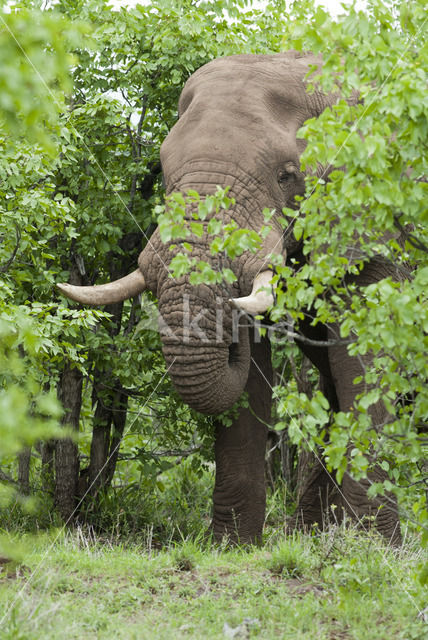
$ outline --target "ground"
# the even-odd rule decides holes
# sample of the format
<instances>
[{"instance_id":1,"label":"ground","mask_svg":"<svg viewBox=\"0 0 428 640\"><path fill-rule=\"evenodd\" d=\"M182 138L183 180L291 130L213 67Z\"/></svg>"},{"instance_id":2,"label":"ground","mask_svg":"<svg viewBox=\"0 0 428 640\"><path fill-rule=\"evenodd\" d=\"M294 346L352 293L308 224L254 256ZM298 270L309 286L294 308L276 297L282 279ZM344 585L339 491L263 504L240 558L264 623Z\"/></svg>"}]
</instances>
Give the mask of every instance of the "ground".
<instances>
[{"instance_id":1,"label":"ground","mask_svg":"<svg viewBox=\"0 0 428 640\"><path fill-rule=\"evenodd\" d=\"M423 613L427 594L417 578L422 556L416 540L397 550L386 548L378 537L334 527L326 533L309 536L299 534L274 536L263 548L227 549L196 541L186 541L158 550L151 548L148 540L143 544L114 544L110 541L95 540L82 530L20 539L27 551L22 563L2 563L0 569L0 638L4 640L103 639L146 640L247 638L308 640L422 640L428 637L428 628Z\"/></svg>"}]
</instances>

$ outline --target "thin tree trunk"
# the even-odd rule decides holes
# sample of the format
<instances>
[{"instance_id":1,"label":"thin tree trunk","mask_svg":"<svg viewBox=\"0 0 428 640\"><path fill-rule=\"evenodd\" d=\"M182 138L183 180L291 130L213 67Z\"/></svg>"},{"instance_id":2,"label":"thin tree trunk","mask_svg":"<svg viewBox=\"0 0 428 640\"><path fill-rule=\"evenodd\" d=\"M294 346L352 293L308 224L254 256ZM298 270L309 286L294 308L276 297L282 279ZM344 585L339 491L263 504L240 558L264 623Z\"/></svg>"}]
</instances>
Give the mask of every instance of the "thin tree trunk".
<instances>
[{"instance_id":1,"label":"thin tree trunk","mask_svg":"<svg viewBox=\"0 0 428 640\"><path fill-rule=\"evenodd\" d=\"M74 518L77 500L79 468L78 447L73 438L67 436L55 442L55 477L54 498L55 504L61 516L67 524ZM65 362L58 387L58 397L64 409L64 415L62 419L63 427L77 433L79 428L79 422L82 399L82 390L83 374L76 368L71 366L71 362ZM75 251L75 240L73 239L71 244L70 259L68 265L70 272L70 283L76 285L82 285L85 272L83 259Z\"/></svg>"},{"instance_id":2,"label":"thin tree trunk","mask_svg":"<svg viewBox=\"0 0 428 640\"><path fill-rule=\"evenodd\" d=\"M114 428L110 444L110 448L107 466L106 481L107 486L111 485L116 467L120 445L122 439L127 417L128 399L128 395L122 387L116 392L115 405L112 411L113 423Z\"/></svg>"},{"instance_id":3,"label":"thin tree trunk","mask_svg":"<svg viewBox=\"0 0 428 640\"><path fill-rule=\"evenodd\" d=\"M43 490L49 494L53 494L54 488L54 466L55 444L54 440L48 440L48 441L40 443L38 448L41 456L42 469L41 470L41 478Z\"/></svg>"},{"instance_id":4,"label":"thin tree trunk","mask_svg":"<svg viewBox=\"0 0 428 640\"><path fill-rule=\"evenodd\" d=\"M73 518L76 505L77 488L79 468L78 449L76 442L71 437L66 437L56 442L55 453L55 503L63 519L67 523ZM82 399L82 373L76 368L72 368L68 362L63 371L60 382L59 397L65 411L62 422L63 426L77 432L79 427L79 421Z\"/></svg>"},{"instance_id":5,"label":"thin tree trunk","mask_svg":"<svg viewBox=\"0 0 428 640\"><path fill-rule=\"evenodd\" d=\"M298 488L297 486L302 479L299 473L299 458L300 454L297 445L292 444L288 436L288 430L280 432L271 431L268 436L268 441L266 465L266 473L268 482L271 488L274 489L277 478L282 478L285 482L289 491L292 492ZM298 371L293 357L290 361L293 374L297 382L299 392L304 392L311 396L312 394L311 384L308 378L308 371L311 365L310 361L305 357L303 357L300 373ZM274 373L274 385L283 384L282 375L277 369Z\"/></svg>"},{"instance_id":6,"label":"thin tree trunk","mask_svg":"<svg viewBox=\"0 0 428 640\"><path fill-rule=\"evenodd\" d=\"M108 394L103 396L94 394L98 402L95 413L90 455L89 476L89 491L90 495L96 495L100 489L106 489L111 485L117 462L119 451L127 416L128 396L118 381L114 381L116 387L113 397L110 388ZM101 393L100 388L95 386L94 392ZM104 404L108 402L108 407Z\"/></svg>"},{"instance_id":7,"label":"thin tree trunk","mask_svg":"<svg viewBox=\"0 0 428 640\"><path fill-rule=\"evenodd\" d=\"M94 496L102 489L108 488L111 483L116 465L120 443L126 419L127 409L127 398L124 394L119 380L112 380L111 374L101 369L96 369L94 376L92 404L95 408L88 474L88 491L90 495ZM124 252L121 262L115 263L112 255L110 274L110 279L115 280L124 276L130 269L130 265L136 263L141 244L141 234L129 233L122 238L120 245ZM119 333L121 329L123 313L123 303L115 303L104 308L112 315L109 327L110 336L114 339ZM131 312L131 318L135 317ZM105 384L106 379L110 382Z\"/></svg>"},{"instance_id":8,"label":"thin tree trunk","mask_svg":"<svg viewBox=\"0 0 428 640\"><path fill-rule=\"evenodd\" d=\"M110 445L110 434L112 418L111 405L111 393L110 389L105 389L101 381L105 378L105 372L95 371L92 402L95 407L92 436L90 451L89 476L89 491L90 495L95 496L101 488L105 486L106 469Z\"/></svg>"},{"instance_id":9,"label":"thin tree trunk","mask_svg":"<svg viewBox=\"0 0 428 640\"><path fill-rule=\"evenodd\" d=\"M299 452L296 477L296 494L297 508L289 524L292 528L296 527L308 528L317 522L320 527L325 527L332 518L337 524L342 520L341 496L334 478L327 470L322 457L321 449L309 450L301 448ZM306 393L310 399L313 394L312 387L308 375L311 364L305 355L299 375L295 370L294 363L292 365L297 382L298 391ZM319 383L322 391L329 400L330 406L335 407L336 400L334 388L328 385L327 381L321 374ZM332 505L337 505L335 510Z\"/></svg>"},{"instance_id":10,"label":"thin tree trunk","mask_svg":"<svg viewBox=\"0 0 428 640\"><path fill-rule=\"evenodd\" d=\"M30 492L30 486L29 477L30 471L31 451L31 447L25 447L18 455L18 481L20 492L24 495L28 495Z\"/></svg>"},{"instance_id":11,"label":"thin tree trunk","mask_svg":"<svg viewBox=\"0 0 428 640\"><path fill-rule=\"evenodd\" d=\"M49 440L42 440L37 442L36 447L41 459L41 472L40 474L42 490L49 495L54 495L54 466L55 444L55 440L51 439ZM47 394L50 390L50 383L45 383L43 388Z\"/></svg>"},{"instance_id":12,"label":"thin tree trunk","mask_svg":"<svg viewBox=\"0 0 428 640\"><path fill-rule=\"evenodd\" d=\"M297 469L294 470L294 476L296 492L296 497L298 502L305 491L308 484L312 482L313 469L317 466L318 460L314 452L301 448L298 454ZM308 372L312 365L309 359L305 356L303 356L301 367L298 373L293 357L290 361L293 374L296 380L299 393L305 393L310 399L313 394L312 386L308 376Z\"/></svg>"}]
</instances>

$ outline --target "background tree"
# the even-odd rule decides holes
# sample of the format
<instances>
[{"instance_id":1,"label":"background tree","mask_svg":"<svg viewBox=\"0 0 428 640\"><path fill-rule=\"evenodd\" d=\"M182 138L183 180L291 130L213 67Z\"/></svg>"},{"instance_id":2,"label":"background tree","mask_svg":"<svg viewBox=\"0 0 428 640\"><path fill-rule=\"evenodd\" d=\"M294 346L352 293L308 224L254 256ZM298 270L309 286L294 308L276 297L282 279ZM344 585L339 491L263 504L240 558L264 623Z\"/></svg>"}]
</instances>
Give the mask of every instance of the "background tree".
<instances>
[{"instance_id":1,"label":"background tree","mask_svg":"<svg viewBox=\"0 0 428 640\"><path fill-rule=\"evenodd\" d=\"M57 20L36 10L23 8L19 13L0 13L0 84L2 88L0 102L0 410L0 507L4 514L17 488L24 495L29 492L29 471L30 447L41 440L58 435L58 424L62 411L54 390L46 385L46 351L52 346L40 317L41 306L33 305L28 288L40 286L40 268L49 258L49 242L54 235L63 231L67 220L71 220L71 207L67 199L53 198L52 169L61 145L60 113L64 106L63 94L71 89L71 82L68 70L72 60L69 51L69 43L77 44L84 31L82 23L72 24L66 19ZM10 475L11 462L19 452L19 470L16 477ZM45 76L35 73L35 68L43 68ZM78 314L82 319L90 317L84 312ZM0 537L2 551L6 538ZM65 329L70 318L64 321Z\"/></svg>"}]
</instances>

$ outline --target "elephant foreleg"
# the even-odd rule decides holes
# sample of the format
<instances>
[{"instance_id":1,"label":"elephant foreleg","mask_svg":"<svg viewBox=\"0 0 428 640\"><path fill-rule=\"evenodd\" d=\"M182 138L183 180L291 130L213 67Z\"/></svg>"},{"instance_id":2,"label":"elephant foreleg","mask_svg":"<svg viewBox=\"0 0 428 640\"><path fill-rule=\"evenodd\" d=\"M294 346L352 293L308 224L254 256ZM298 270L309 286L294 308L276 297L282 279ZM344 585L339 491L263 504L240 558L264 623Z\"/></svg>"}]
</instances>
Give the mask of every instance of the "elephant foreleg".
<instances>
[{"instance_id":1,"label":"elephant foreleg","mask_svg":"<svg viewBox=\"0 0 428 640\"><path fill-rule=\"evenodd\" d=\"M213 499L214 505L212 527L215 539L220 540L226 535L232 542L245 543L258 543L261 539L265 515L266 493L264 464L267 434L266 423L270 421L272 386L272 371L269 340L264 338L257 342L252 339L251 350L252 358L249 376L245 390L248 394L250 407L241 409L237 418L230 427L225 426L219 422L216 423L216 442L215 447L216 475Z\"/></svg>"},{"instance_id":2,"label":"elephant foreleg","mask_svg":"<svg viewBox=\"0 0 428 640\"><path fill-rule=\"evenodd\" d=\"M396 544L400 543L401 537L396 498L391 493L375 499L368 499L367 490L373 482L381 482L386 479L387 475L377 464L373 466L366 479L357 482L346 472L342 482L343 508L348 515L357 520L366 528L372 519L375 527L389 542ZM356 395L365 391L364 382L354 385L353 380L358 376L363 376L366 368L370 362L370 355L359 358L349 356L346 346L334 346L329 349L329 360L333 379L340 410L345 411L352 410ZM373 426L379 425L379 429L387 422L390 417L382 401L380 400L369 408Z\"/></svg>"},{"instance_id":3,"label":"elephant foreleg","mask_svg":"<svg viewBox=\"0 0 428 640\"><path fill-rule=\"evenodd\" d=\"M304 449L299 452L297 475L297 508L288 524L291 529L296 528L307 530L316 525L321 528L330 522L340 522L342 518L342 496L334 475L328 472L322 457L322 450L308 451ZM329 365L327 349L323 347L308 346L304 343L300 345L305 355L320 370L320 389L328 399L331 407L335 410L339 408ZM327 337L327 328L319 324L314 327L310 324L311 317L309 313L300 324L300 331L307 337L313 340L325 341ZM298 391L311 394L311 387L302 383L301 379L297 379Z\"/></svg>"}]
</instances>

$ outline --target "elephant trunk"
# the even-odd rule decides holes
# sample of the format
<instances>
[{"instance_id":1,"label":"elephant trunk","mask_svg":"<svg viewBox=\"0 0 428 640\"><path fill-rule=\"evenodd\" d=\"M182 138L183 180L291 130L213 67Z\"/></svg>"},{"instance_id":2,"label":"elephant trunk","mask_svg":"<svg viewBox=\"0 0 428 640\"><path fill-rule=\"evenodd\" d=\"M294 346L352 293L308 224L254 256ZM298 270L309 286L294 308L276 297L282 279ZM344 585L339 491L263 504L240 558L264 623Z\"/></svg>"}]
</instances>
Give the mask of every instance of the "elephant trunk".
<instances>
[{"instance_id":1,"label":"elephant trunk","mask_svg":"<svg viewBox=\"0 0 428 640\"><path fill-rule=\"evenodd\" d=\"M185 286L169 281L168 289L173 288L177 298L171 307L171 291L165 292L159 299L159 308L161 321L162 347L169 374L176 389L183 400L192 408L204 414L218 414L228 409L238 400L244 389L248 376L250 361L250 350L247 326L238 326L239 313L231 308L225 315L224 302L220 296L214 296L213 290L205 286L199 287L190 291Z\"/></svg>"}]
</instances>

